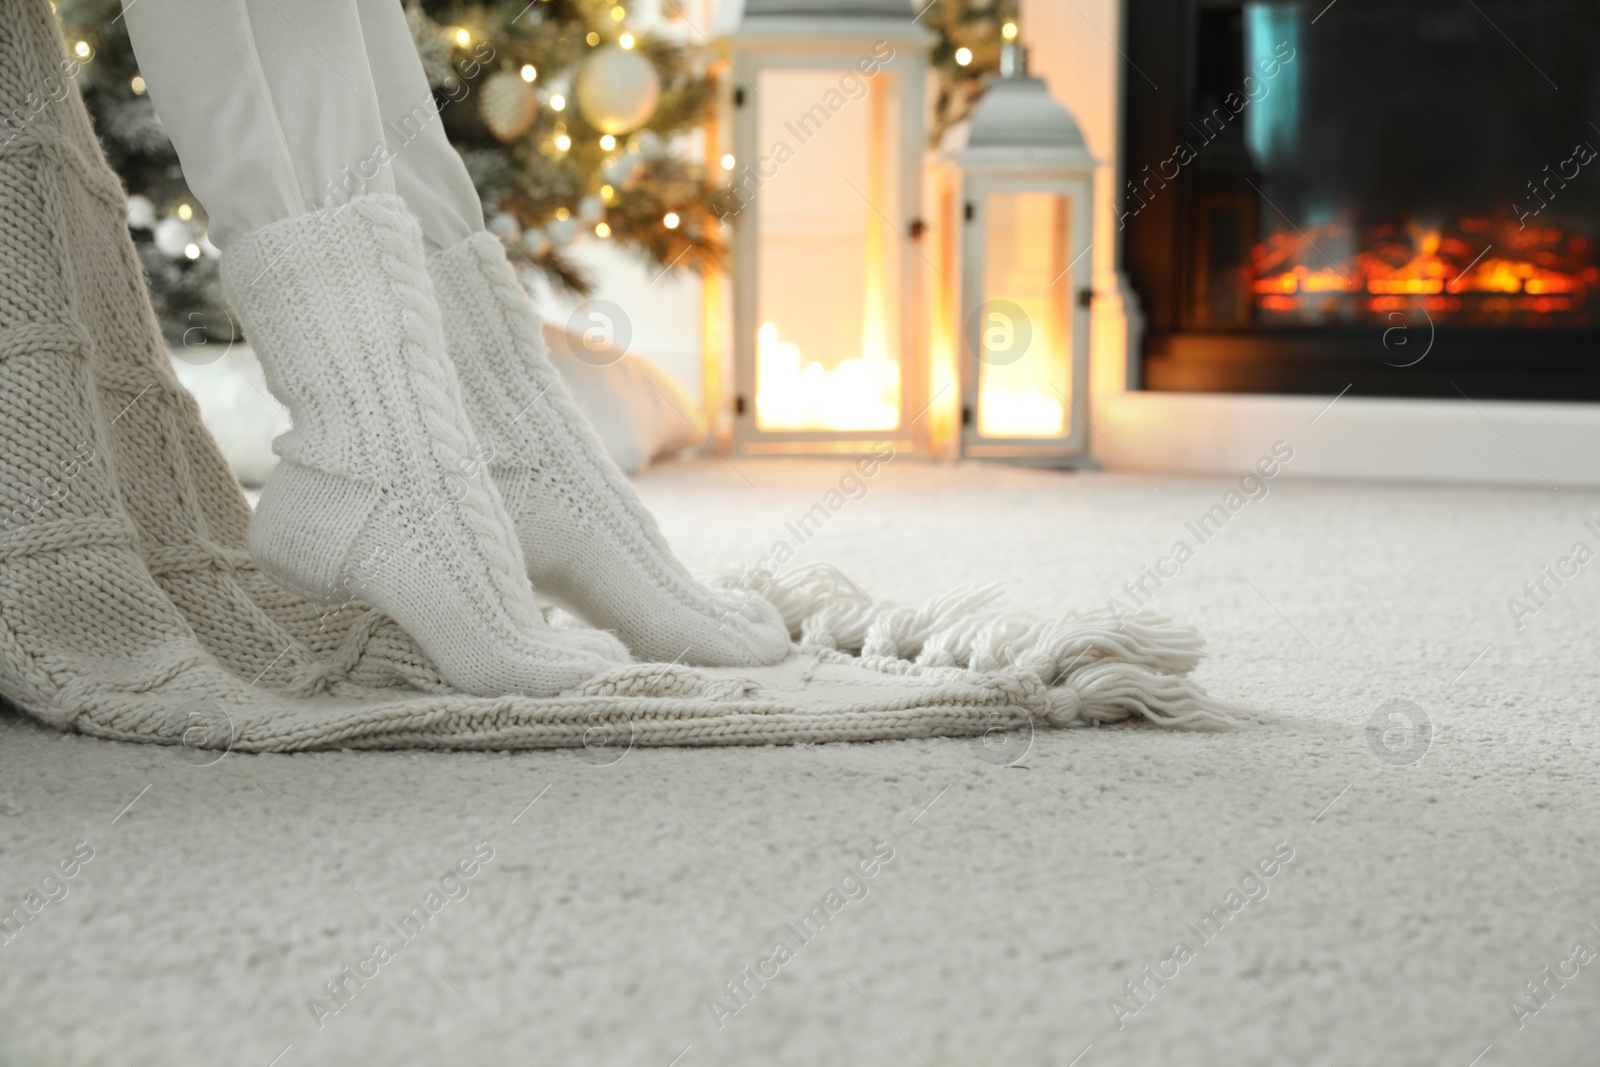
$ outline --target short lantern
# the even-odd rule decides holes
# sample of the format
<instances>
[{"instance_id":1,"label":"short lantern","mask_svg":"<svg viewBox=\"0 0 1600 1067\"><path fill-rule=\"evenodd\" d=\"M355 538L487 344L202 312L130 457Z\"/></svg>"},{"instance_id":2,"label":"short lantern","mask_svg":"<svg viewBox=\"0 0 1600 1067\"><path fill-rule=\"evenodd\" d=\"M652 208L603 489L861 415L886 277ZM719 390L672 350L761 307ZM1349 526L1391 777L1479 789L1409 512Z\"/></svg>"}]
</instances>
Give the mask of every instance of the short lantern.
<instances>
[{"instance_id":1,"label":"short lantern","mask_svg":"<svg viewBox=\"0 0 1600 1067\"><path fill-rule=\"evenodd\" d=\"M953 224L962 232L959 306L961 346L961 448L963 455L1057 466L1090 466L1088 373L1092 298L1091 217L1094 163L1072 114L1054 100L1043 80L1028 75L1025 49L1009 42L1002 52L1001 74L974 109L965 146L957 157L963 186L954 203L963 216Z\"/></svg>"},{"instance_id":2,"label":"short lantern","mask_svg":"<svg viewBox=\"0 0 1600 1067\"><path fill-rule=\"evenodd\" d=\"M746 0L723 36L730 92L731 159L724 158L733 192L724 218L732 224L733 445L741 453L865 452L884 442L915 450L921 437L914 423L926 404L926 337L919 295L922 173L926 139L925 94L933 34L914 21L909 0Z\"/></svg>"}]
</instances>

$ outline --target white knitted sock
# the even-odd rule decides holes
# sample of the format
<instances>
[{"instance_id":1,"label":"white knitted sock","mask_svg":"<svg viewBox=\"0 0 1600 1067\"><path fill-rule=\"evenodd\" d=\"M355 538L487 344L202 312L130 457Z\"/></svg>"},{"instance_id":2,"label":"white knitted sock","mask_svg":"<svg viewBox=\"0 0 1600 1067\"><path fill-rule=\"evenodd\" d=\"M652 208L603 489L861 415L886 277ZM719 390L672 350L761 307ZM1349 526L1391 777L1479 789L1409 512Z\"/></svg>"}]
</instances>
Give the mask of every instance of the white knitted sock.
<instances>
[{"instance_id":1,"label":"white knitted sock","mask_svg":"<svg viewBox=\"0 0 1600 1067\"><path fill-rule=\"evenodd\" d=\"M270 388L289 408L295 428L274 442L282 461L265 487L250 529L251 552L266 573L300 594L327 602L360 598L392 616L434 660L445 680L468 693L554 695L629 660L617 639L594 631L552 631L538 610L506 509L485 468L487 453L474 434L445 350L437 305L427 275L420 231L398 196L357 197L341 208L283 220L236 239L223 260L223 284L263 365Z\"/></svg>"},{"instance_id":2,"label":"white knitted sock","mask_svg":"<svg viewBox=\"0 0 1600 1067\"><path fill-rule=\"evenodd\" d=\"M545 352L536 315L497 238L482 232L429 257L429 266L444 317L446 343L460 379L470 415L485 444L494 448L490 468L512 514L530 574L542 593L557 598L593 624L617 632L639 659L707 666L750 666L777 662L787 655L791 637L779 613L759 596L739 590L715 593L698 583L675 558L654 521L567 394Z\"/></svg>"}]
</instances>

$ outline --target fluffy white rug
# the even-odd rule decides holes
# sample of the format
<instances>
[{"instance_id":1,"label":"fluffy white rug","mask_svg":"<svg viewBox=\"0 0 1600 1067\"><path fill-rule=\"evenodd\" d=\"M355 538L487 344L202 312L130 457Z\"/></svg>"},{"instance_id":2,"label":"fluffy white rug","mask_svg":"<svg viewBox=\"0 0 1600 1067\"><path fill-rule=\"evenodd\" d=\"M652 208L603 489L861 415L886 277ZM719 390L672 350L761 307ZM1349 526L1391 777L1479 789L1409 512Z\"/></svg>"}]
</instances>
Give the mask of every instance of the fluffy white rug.
<instances>
[{"instance_id":1,"label":"fluffy white rug","mask_svg":"<svg viewBox=\"0 0 1600 1067\"><path fill-rule=\"evenodd\" d=\"M803 543L789 528L844 474L842 463L711 460L660 468L641 482L669 537L696 566L757 561L777 544L875 580L870 591L913 603L967 580L1003 581L1015 607L1041 611L1129 596L1148 566L1172 573L1151 606L1198 626L1212 644L1199 679L1221 698L1247 701L1273 720L1228 734L1136 726L1039 732L1026 756L959 739L764 749L634 750L612 765L579 751L241 756L193 767L197 753L59 735L9 712L0 716L0 910L54 896L0 951L0 1064L420 1064L1046 1064L1589 1064L1600 1003L1600 904L1600 725L1596 718L1599 564L1571 559L1600 510L1597 494L1272 482L1202 544L1189 527L1237 483L892 463ZM1182 538L1193 558L1161 562Z\"/></svg>"}]
</instances>

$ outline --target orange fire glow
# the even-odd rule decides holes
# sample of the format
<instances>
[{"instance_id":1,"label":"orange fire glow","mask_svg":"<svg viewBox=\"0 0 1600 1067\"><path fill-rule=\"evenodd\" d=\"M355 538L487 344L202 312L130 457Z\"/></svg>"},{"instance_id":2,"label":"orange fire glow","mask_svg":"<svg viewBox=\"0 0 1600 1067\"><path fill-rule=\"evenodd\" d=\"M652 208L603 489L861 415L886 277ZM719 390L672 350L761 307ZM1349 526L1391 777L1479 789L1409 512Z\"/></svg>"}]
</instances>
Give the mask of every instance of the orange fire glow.
<instances>
[{"instance_id":1,"label":"orange fire glow","mask_svg":"<svg viewBox=\"0 0 1600 1067\"><path fill-rule=\"evenodd\" d=\"M1418 226L1385 225L1373 228L1356 249L1352 227L1342 222L1307 231L1278 232L1254 248L1252 285L1258 308L1270 313L1317 320L1391 311L1417 305L1473 325L1532 325L1539 317L1558 316L1562 325L1588 324L1587 301L1591 293L1600 294L1600 268L1593 263L1593 241L1553 226L1518 229L1516 223L1470 217L1443 229Z\"/></svg>"}]
</instances>

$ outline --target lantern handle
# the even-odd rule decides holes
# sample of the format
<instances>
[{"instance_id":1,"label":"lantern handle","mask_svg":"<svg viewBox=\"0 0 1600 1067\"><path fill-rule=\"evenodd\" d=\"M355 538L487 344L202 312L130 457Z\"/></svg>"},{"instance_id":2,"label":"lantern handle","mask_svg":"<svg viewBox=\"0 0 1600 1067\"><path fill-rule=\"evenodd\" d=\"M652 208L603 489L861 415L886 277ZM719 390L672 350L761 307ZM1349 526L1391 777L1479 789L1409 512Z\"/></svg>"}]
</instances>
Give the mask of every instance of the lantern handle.
<instances>
[{"instance_id":1,"label":"lantern handle","mask_svg":"<svg viewBox=\"0 0 1600 1067\"><path fill-rule=\"evenodd\" d=\"M1029 58L1028 49L1017 40L1010 40L1002 44L1000 55L1000 76L1005 79L1026 78L1029 74Z\"/></svg>"}]
</instances>

